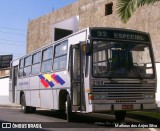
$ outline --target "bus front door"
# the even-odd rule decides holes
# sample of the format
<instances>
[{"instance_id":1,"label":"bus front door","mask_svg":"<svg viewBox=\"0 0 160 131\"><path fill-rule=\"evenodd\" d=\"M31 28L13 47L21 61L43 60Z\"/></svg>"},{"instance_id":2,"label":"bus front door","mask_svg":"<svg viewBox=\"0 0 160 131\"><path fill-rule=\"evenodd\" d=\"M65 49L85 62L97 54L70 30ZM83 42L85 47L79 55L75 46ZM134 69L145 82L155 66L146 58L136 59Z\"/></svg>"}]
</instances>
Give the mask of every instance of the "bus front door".
<instances>
[{"instance_id":1,"label":"bus front door","mask_svg":"<svg viewBox=\"0 0 160 131\"><path fill-rule=\"evenodd\" d=\"M12 85L12 97L13 103L15 103L16 97L16 88L17 84L18 70L18 66L14 66L13 68L13 72Z\"/></svg>"},{"instance_id":2,"label":"bus front door","mask_svg":"<svg viewBox=\"0 0 160 131\"><path fill-rule=\"evenodd\" d=\"M84 93L84 82L83 84L84 77L83 79L84 75L83 70L84 64L83 62L84 56L81 49L82 49L81 45L79 44L75 45L72 45L71 48L70 58L71 58L70 64L72 65L70 67L71 71L71 100L72 110L77 111L83 111L85 110Z\"/></svg>"}]
</instances>

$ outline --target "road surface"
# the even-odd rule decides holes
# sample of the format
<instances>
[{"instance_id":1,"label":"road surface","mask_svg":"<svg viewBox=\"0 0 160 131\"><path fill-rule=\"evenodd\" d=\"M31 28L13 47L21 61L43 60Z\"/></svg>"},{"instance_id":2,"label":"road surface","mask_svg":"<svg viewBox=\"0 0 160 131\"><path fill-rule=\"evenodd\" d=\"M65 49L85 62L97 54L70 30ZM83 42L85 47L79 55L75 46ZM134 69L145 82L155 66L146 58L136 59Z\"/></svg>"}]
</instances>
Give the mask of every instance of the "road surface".
<instances>
[{"instance_id":1,"label":"road surface","mask_svg":"<svg viewBox=\"0 0 160 131\"><path fill-rule=\"evenodd\" d=\"M95 114L97 113L87 115L83 114L75 114L75 117L74 122L68 123L65 118L66 118L66 115L64 113L60 113L56 111L39 110L35 112L37 113L31 114L25 114L20 111L20 108L16 107L0 107L0 120L1 124L4 123L15 123L15 125L12 125L12 128L14 128L18 125L17 124L16 122L21 123L21 127L22 125L23 127L27 125L32 126L42 127L43 128L38 130L55 130L53 131L59 130L63 130L75 131L75 127L77 131L81 130L86 131L105 131L107 127L107 131L123 130L124 131L149 131L160 131L160 129L156 128L124 128L125 124L128 123L141 123L142 121L137 120L129 118L126 118L125 121L122 122L117 125L118 122L116 121L114 116L113 115L103 114ZM107 126L113 125L113 124L120 127L116 128L113 128Z\"/></svg>"}]
</instances>

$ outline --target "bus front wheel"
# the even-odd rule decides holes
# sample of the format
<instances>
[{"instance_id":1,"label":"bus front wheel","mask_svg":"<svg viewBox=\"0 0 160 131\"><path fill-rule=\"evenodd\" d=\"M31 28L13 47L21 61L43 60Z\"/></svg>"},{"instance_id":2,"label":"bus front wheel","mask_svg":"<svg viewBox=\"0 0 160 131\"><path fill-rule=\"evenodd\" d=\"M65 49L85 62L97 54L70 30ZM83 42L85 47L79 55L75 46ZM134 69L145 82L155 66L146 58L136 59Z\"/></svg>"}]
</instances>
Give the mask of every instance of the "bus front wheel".
<instances>
[{"instance_id":1,"label":"bus front wheel","mask_svg":"<svg viewBox=\"0 0 160 131\"><path fill-rule=\"evenodd\" d=\"M71 102L70 97L71 96L67 95L67 99L65 103L65 111L68 123L69 122L73 121L72 120L72 115Z\"/></svg>"},{"instance_id":2,"label":"bus front wheel","mask_svg":"<svg viewBox=\"0 0 160 131\"><path fill-rule=\"evenodd\" d=\"M30 109L30 108L31 107L27 106L26 105L25 95L23 94L21 97L21 111L24 113L29 113Z\"/></svg>"},{"instance_id":3,"label":"bus front wheel","mask_svg":"<svg viewBox=\"0 0 160 131\"><path fill-rule=\"evenodd\" d=\"M30 107L30 111L31 113L35 113L36 111L36 107Z\"/></svg>"},{"instance_id":4,"label":"bus front wheel","mask_svg":"<svg viewBox=\"0 0 160 131\"><path fill-rule=\"evenodd\" d=\"M126 115L126 111L115 111L115 114L116 120L120 121L124 120Z\"/></svg>"}]
</instances>

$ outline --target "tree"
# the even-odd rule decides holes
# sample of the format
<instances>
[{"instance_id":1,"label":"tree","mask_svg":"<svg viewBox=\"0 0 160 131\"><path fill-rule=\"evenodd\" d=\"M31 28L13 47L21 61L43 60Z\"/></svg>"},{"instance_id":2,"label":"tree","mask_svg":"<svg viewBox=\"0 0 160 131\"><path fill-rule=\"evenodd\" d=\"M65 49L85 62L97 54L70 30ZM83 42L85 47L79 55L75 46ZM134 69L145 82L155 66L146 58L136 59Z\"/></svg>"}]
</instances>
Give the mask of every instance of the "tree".
<instances>
[{"instance_id":1,"label":"tree","mask_svg":"<svg viewBox=\"0 0 160 131\"><path fill-rule=\"evenodd\" d=\"M119 15L121 19L124 23L128 23L127 22L131 17L136 10L136 9L145 5L149 5L154 3L158 1L160 1L160 0L118 0L117 7L117 12Z\"/></svg>"}]
</instances>

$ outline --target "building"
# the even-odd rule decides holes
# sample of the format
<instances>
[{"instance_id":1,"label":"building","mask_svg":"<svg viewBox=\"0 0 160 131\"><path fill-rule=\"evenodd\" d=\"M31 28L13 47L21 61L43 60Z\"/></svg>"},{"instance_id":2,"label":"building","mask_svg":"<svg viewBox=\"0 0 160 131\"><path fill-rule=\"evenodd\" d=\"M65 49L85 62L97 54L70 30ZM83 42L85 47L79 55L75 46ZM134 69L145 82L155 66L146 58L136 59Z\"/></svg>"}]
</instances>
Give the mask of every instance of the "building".
<instances>
[{"instance_id":1,"label":"building","mask_svg":"<svg viewBox=\"0 0 160 131\"><path fill-rule=\"evenodd\" d=\"M159 67L160 69L160 51L159 53L160 47L160 32L159 34L160 26L160 14L159 16L160 8L160 2L156 2L155 4L151 5L144 6L136 11L131 19L126 24L122 23L116 11L116 8L117 0L78 0L78 1L72 4L60 9L49 13L45 15L33 20L29 22L28 26L27 41L27 53L34 51L34 50L52 42L64 36L77 31L83 29L87 27L95 26L124 28L133 29L148 32L150 33L153 45L154 52L155 58L157 65L157 71ZM158 90L159 94L157 94L157 100L160 101L160 88L160 83L158 80ZM59 34L64 34L60 37ZM57 39L57 35L59 36ZM159 73L158 76L160 76Z\"/></svg>"},{"instance_id":2,"label":"building","mask_svg":"<svg viewBox=\"0 0 160 131\"><path fill-rule=\"evenodd\" d=\"M0 88L1 92L0 90L0 104L5 104L3 105L10 104L9 97L9 72L10 68L6 68L4 69L0 69L0 86L1 84Z\"/></svg>"}]
</instances>

